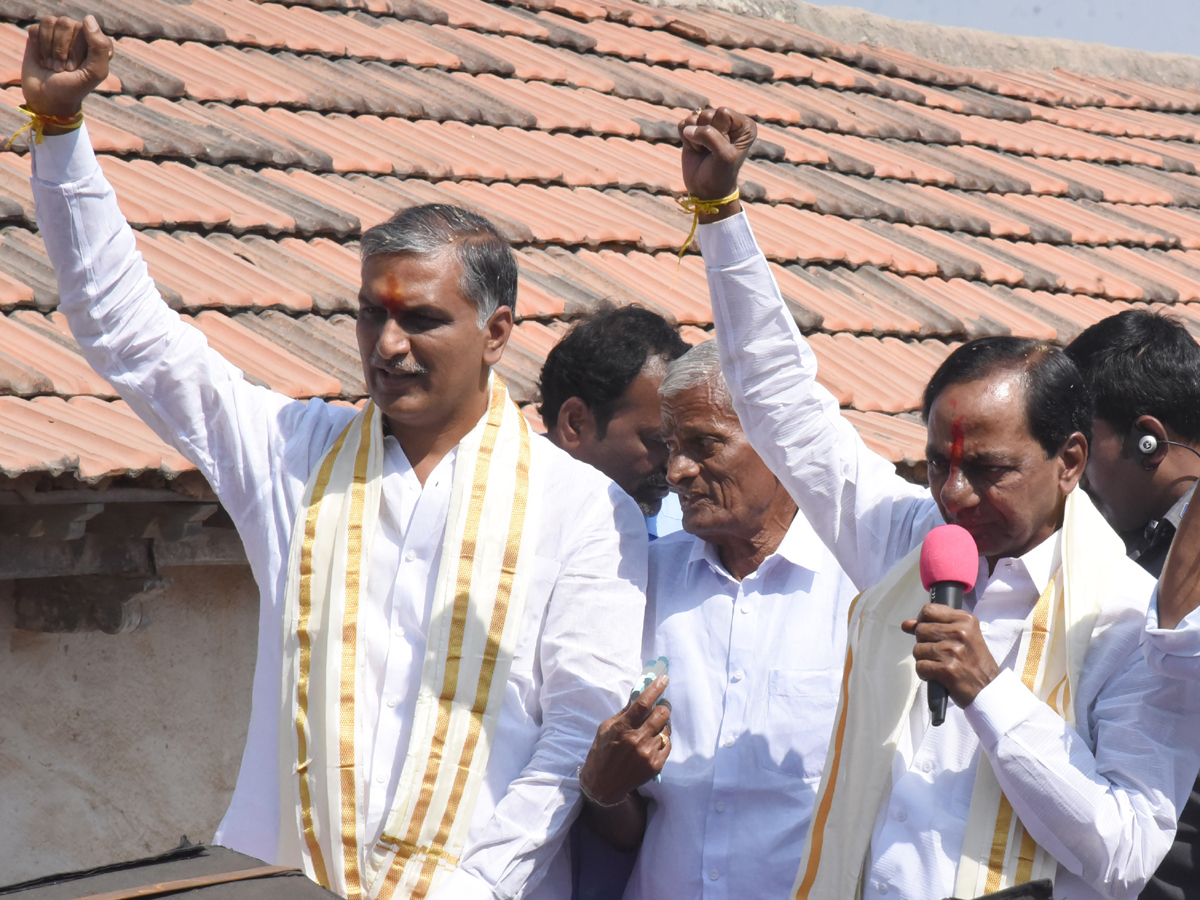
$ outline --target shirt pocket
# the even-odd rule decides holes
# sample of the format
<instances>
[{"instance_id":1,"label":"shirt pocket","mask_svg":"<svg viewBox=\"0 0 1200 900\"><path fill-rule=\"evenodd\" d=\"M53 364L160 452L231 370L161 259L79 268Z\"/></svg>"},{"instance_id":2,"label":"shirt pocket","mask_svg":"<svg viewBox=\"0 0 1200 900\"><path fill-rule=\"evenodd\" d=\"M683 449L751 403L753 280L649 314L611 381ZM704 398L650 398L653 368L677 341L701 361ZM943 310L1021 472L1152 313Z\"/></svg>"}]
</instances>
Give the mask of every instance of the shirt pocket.
<instances>
[{"instance_id":1,"label":"shirt pocket","mask_svg":"<svg viewBox=\"0 0 1200 900\"><path fill-rule=\"evenodd\" d=\"M761 768L800 778L816 778L821 775L839 696L839 673L832 669L810 670L776 670L767 672L766 695L753 743L757 763Z\"/></svg>"}]
</instances>

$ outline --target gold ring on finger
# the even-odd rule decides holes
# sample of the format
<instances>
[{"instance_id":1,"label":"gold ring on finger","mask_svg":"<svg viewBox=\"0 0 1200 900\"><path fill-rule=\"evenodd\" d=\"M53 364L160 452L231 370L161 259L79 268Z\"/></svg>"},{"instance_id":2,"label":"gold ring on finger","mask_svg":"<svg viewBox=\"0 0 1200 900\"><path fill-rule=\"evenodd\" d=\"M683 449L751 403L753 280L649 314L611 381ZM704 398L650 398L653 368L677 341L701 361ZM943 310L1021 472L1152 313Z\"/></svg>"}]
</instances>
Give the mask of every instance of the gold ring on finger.
<instances>
[{"instance_id":1,"label":"gold ring on finger","mask_svg":"<svg viewBox=\"0 0 1200 900\"><path fill-rule=\"evenodd\" d=\"M660 732L659 735L662 742L663 749L669 747L669 735L665 732Z\"/></svg>"}]
</instances>

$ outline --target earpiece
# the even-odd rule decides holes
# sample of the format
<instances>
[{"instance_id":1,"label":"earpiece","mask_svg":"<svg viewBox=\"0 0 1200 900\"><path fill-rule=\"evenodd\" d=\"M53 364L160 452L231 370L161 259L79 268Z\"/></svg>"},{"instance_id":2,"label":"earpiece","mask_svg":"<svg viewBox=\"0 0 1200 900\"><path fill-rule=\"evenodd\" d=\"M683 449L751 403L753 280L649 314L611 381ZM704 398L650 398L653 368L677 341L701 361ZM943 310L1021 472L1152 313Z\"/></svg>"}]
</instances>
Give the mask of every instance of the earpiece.
<instances>
[{"instance_id":1,"label":"earpiece","mask_svg":"<svg viewBox=\"0 0 1200 900\"><path fill-rule=\"evenodd\" d=\"M1200 457L1200 453L1189 445L1165 439L1160 439L1154 434L1134 429L1131 434L1132 455L1144 467L1149 468L1148 463L1149 459L1159 448L1161 444L1179 447Z\"/></svg>"},{"instance_id":2,"label":"earpiece","mask_svg":"<svg viewBox=\"0 0 1200 900\"><path fill-rule=\"evenodd\" d=\"M1134 437L1134 443L1139 461L1144 463L1148 458L1157 451L1159 444L1157 437L1152 434L1135 432Z\"/></svg>"}]
</instances>

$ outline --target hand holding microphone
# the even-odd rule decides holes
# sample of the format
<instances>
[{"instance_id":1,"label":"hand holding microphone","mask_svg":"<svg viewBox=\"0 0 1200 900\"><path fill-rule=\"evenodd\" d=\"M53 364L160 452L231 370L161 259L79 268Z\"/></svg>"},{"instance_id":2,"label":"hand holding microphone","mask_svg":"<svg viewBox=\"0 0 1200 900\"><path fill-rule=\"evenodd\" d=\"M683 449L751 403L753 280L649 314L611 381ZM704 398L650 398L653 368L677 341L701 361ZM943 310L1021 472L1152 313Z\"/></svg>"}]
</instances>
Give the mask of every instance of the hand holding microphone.
<instances>
[{"instance_id":1,"label":"hand holding microphone","mask_svg":"<svg viewBox=\"0 0 1200 900\"><path fill-rule=\"evenodd\" d=\"M928 698L933 726L941 725L945 718L948 695L961 708L970 704L978 693L1000 672L986 645L975 616L961 609L963 595L974 587L978 570L978 551L971 535L958 525L944 525L932 530L925 539L920 558L920 571L923 585L930 593L931 602L923 608L919 617L902 623L904 631L917 637L914 652L918 676L929 683Z\"/></svg>"}]
</instances>

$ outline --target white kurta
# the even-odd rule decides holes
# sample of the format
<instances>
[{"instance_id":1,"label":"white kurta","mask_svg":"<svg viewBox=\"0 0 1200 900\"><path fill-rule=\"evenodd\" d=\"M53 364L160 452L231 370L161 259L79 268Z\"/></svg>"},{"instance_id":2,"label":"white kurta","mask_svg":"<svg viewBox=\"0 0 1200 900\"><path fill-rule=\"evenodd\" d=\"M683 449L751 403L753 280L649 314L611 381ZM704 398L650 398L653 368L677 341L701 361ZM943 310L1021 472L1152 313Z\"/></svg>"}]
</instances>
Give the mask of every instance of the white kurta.
<instances>
[{"instance_id":1,"label":"white kurta","mask_svg":"<svg viewBox=\"0 0 1200 900\"><path fill-rule=\"evenodd\" d=\"M251 384L162 301L135 248L135 240L81 130L51 138L35 149L33 185L40 228L59 279L61 307L89 361L156 432L196 463L237 525L261 593L258 652L248 737L234 795L216 841L271 862L279 833L278 725L281 701L281 616L289 541L306 478L356 411L317 400L300 402ZM635 503L599 472L535 437L531 464L542 468L544 491L531 585L491 756L459 869L437 894L441 898L514 897L547 876L535 896L564 897L570 891L565 865L550 866L579 800L576 770L586 756L598 723L623 705L638 668L647 542L644 522ZM368 595L361 612L367 643L366 689L359 705L369 748L366 834L378 836L397 786L416 701L455 456L444 457L422 487L396 440L387 439L380 526L371 553Z\"/></svg>"},{"instance_id":2,"label":"white kurta","mask_svg":"<svg viewBox=\"0 0 1200 900\"><path fill-rule=\"evenodd\" d=\"M669 658L671 680L666 695L672 705L672 746L660 783L650 782L638 790L653 801L645 837L625 900L784 898L794 879L822 771L838 698L850 603L857 592L801 514L797 515L777 550L740 583L725 570L713 545L681 531L651 544L643 656Z\"/></svg>"},{"instance_id":3,"label":"white kurta","mask_svg":"<svg viewBox=\"0 0 1200 900\"><path fill-rule=\"evenodd\" d=\"M1057 898L1133 898L1170 846L1176 819L1200 765L1200 685L1162 677L1150 670L1138 649L1153 581L1135 564L1123 559L1106 597L1074 699L1078 734L1026 689L1011 670L1010 635L1028 612L1052 571L1054 546L1048 541L1021 559L1005 559L976 586L976 611L988 628L985 638L1004 670L965 711L951 705L945 726L929 730L924 716L894 760L891 793L879 812L868 867L867 896L927 900L951 896L961 843L962 797L969 801L979 751L986 752L1007 797L1031 836L1058 860ZM699 228L726 380L746 434L859 588L873 585L943 521L928 490L900 479L890 462L869 451L824 389L815 383L816 359L787 310L744 214Z\"/></svg>"},{"instance_id":4,"label":"white kurta","mask_svg":"<svg viewBox=\"0 0 1200 900\"><path fill-rule=\"evenodd\" d=\"M1153 669L1172 677L1200 680L1200 609L1195 610L1186 617L1173 629L1159 628L1157 603L1153 602L1150 607L1147 618L1147 639L1143 647L1148 662Z\"/></svg>"}]
</instances>

